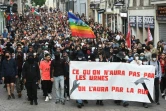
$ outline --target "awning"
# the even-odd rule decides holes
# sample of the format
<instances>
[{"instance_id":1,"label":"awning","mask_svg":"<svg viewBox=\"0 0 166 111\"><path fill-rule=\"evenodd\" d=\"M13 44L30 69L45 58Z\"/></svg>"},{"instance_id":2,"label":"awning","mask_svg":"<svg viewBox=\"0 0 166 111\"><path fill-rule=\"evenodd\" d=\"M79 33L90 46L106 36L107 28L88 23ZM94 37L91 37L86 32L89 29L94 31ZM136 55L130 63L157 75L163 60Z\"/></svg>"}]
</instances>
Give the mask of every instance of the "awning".
<instances>
[{"instance_id":1,"label":"awning","mask_svg":"<svg viewBox=\"0 0 166 111\"><path fill-rule=\"evenodd\" d=\"M112 11L111 8L107 8L105 12L105 14L117 14L116 11Z\"/></svg>"}]
</instances>

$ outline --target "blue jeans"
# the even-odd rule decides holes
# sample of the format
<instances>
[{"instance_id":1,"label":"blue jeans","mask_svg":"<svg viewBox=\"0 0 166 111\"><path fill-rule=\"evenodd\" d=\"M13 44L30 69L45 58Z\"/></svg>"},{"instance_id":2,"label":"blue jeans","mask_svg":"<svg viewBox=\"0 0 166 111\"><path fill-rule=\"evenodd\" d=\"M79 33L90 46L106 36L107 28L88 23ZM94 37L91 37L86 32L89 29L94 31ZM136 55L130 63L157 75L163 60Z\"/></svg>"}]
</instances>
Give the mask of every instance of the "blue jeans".
<instances>
[{"instance_id":1,"label":"blue jeans","mask_svg":"<svg viewBox=\"0 0 166 111\"><path fill-rule=\"evenodd\" d=\"M57 76L59 77L54 77L55 91L56 95L55 99L56 97L56 101L64 101L64 76ZM60 88L59 86L60 84Z\"/></svg>"}]
</instances>

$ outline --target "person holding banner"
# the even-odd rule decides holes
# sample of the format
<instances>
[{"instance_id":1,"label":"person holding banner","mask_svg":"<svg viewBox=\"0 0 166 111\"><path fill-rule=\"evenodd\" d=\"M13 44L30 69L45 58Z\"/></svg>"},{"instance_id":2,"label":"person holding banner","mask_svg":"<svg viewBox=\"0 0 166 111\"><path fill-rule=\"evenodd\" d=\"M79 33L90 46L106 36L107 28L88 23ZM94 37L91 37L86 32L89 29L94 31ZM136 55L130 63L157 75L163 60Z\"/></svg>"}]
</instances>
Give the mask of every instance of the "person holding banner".
<instances>
[{"instance_id":1,"label":"person holding banner","mask_svg":"<svg viewBox=\"0 0 166 111\"><path fill-rule=\"evenodd\" d=\"M65 63L64 59L60 58L60 49L58 46L56 49L55 58L52 62L51 60L51 69L50 71L52 72L50 72L52 76L54 76L55 89L56 97L55 103L58 104L56 103L61 103L63 105L65 104L64 93L64 80L66 79L65 70Z\"/></svg>"},{"instance_id":2,"label":"person holding banner","mask_svg":"<svg viewBox=\"0 0 166 111\"><path fill-rule=\"evenodd\" d=\"M98 62L106 62L106 59L103 57L103 54L101 54L101 53L99 54L99 61ZM104 105L103 100L98 100L96 101L96 105L100 105L103 106ZM97 60L97 57L96 60ZM96 61L97 62L97 61Z\"/></svg>"},{"instance_id":3,"label":"person holding banner","mask_svg":"<svg viewBox=\"0 0 166 111\"><path fill-rule=\"evenodd\" d=\"M148 65L152 65L155 66L155 78L154 82L155 96L155 101L157 105L160 105L159 100L159 87L161 80L162 75L161 72L162 74L161 67L160 63L157 58L157 54L155 53L153 53L152 56L152 60L148 62Z\"/></svg>"},{"instance_id":4,"label":"person holding banner","mask_svg":"<svg viewBox=\"0 0 166 111\"><path fill-rule=\"evenodd\" d=\"M69 86L69 65L70 59L66 50L66 48L63 52L63 55L62 56L65 62L65 73L66 77L65 84L65 95L63 96L65 96L67 101L69 101L70 98L69 89L70 91Z\"/></svg>"},{"instance_id":5,"label":"person holding banner","mask_svg":"<svg viewBox=\"0 0 166 111\"><path fill-rule=\"evenodd\" d=\"M142 61L140 60L139 59L139 54L135 54L134 56L134 60L129 63L134 64L142 65Z\"/></svg>"},{"instance_id":6,"label":"person holding banner","mask_svg":"<svg viewBox=\"0 0 166 111\"><path fill-rule=\"evenodd\" d=\"M147 59L145 58L143 58L141 62L141 60L137 60L139 59L139 55L137 54L136 53L134 57L135 59L129 64L135 64L139 66L142 65L147 65ZM149 108L148 107L147 103L143 103L143 107L145 108Z\"/></svg>"},{"instance_id":7,"label":"person holding banner","mask_svg":"<svg viewBox=\"0 0 166 111\"><path fill-rule=\"evenodd\" d=\"M83 53L80 51L77 53L77 56L76 61L86 61L86 60ZM78 108L82 108L83 105L84 107L83 101L84 103L88 103L88 101L87 100L81 101L83 100L76 100L77 106Z\"/></svg>"},{"instance_id":8,"label":"person holding banner","mask_svg":"<svg viewBox=\"0 0 166 111\"><path fill-rule=\"evenodd\" d=\"M122 62L126 63L125 56L125 55L121 50L120 52L115 55L117 56L114 56L114 61L112 62ZM121 103L122 101L123 103L124 108L125 107L129 106L129 103L127 101L115 100L115 102L114 100L115 104L120 105ZM115 51L116 51L116 50L115 49Z\"/></svg>"}]
</instances>

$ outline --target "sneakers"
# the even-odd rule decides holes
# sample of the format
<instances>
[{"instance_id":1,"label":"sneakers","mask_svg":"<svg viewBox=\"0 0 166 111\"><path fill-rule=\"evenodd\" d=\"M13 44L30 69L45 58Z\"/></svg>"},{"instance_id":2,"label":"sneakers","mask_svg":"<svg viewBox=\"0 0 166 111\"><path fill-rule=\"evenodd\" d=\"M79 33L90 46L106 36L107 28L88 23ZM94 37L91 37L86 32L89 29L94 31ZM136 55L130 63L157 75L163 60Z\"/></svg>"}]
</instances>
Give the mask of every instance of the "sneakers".
<instances>
[{"instance_id":1,"label":"sneakers","mask_svg":"<svg viewBox=\"0 0 166 111\"><path fill-rule=\"evenodd\" d=\"M125 107L129 106L129 103L128 102L124 102L123 105Z\"/></svg>"},{"instance_id":2,"label":"sneakers","mask_svg":"<svg viewBox=\"0 0 166 111\"><path fill-rule=\"evenodd\" d=\"M15 97L13 93L12 92L11 96L14 100L15 98Z\"/></svg>"},{"instance_id":3,"label":"sneakers","mask_svg":"<svg viewBox=\"0 0 166 111\"><path fill-rule=\"evenodd\" d=\"M49 101L49 97L47 95L45 101L48 102Z\"/></svg>"},{"instance_id":4,"label":"sneakers","mask_svg":"<svg viewBox=\"0 0 166 111\"><path fill-rule=\"evenodd\" d=\"M33 100L31 100L30 103L30 105L33 105Z\"/></svg>"},{"instance_id":5,"label":"sneakers","mask_svg":"<svg viewBox=\"0 0 166 111\"><path fill-rule=\"evenodd\" d=\"M41 86L37 85L37 89L40 89L40 87Z\"/></svg>"},{"instance_id":6,"label":"sneakers","mask_svg":"<svg viewBox=\"0 0 166 111\"><path fill-rule=\"evenodd\" d=\"M18 93L18 98L21 98L22 96L22 94L20 93Z\"/></svg>"},{"instance_id":7,"label":"sneakers","mask_svg":"<svg viewBox=\"0 0 166 111\"><path fill-rule=\"evenodd\" d=\"M55 103L56 104L60 103L60 101L58 100L56 100Z\"/></svg>"},{"instance_id":8,"label":"sneakers","mask_svg":"<svg viewBox=\"0 0 166 111\"><path fill-rule=\"evenodd\" d=\"M65 105L65 101L61 101L61 104L64 105Z\"/></svg>"},{"instance_id":9,"label":"sneakers","mask_svg":"<svg viewBox=\"0 0 166 111\"><path fill-rule=\"evenodd\" d=\"M165 97L165 93L164 93L161 94L163 99Z\"/></svg>"},{"instance_id":10,"label":"sneakers","mask_svg":"<svg viewBox=\"0 0 166 111\"><path fill-rule=\"evenodd\" d=\"M97 105L101 104L99 102L99 100L97 100L96 105Z\"/></svg>"},{"instance_id":11,"label":"sneakers","mask_svg":"<svg viewBox=\"0 0 166 111\"><path fill-rule=\"evenodd\" d=\"M82 108L82 104L78 103L77 107L80 108Z\"/></svg>"},{"instance_id":12,"label":"sneakers","mask_svg":"<svg viewBox=\"0 0 166 111\"><path fill-rule=\"evenodd\" d=\"M8 100L12 99L11 98L10 94L9 96L8 94Z\"/></svg>"},{"instance_id":13,"label":"sneakers","mask_svg":"<svg viewBox=\"0 0 166 111\"><path fill-rule=\"evenodd\" d=\"M148 105L145 103L143 103L143 107L146 108L148 108Z\"/></svg>"},{"instance_id":14,"label":"sneakers","mask_svg":"<svg viewBox=\"0 0 166 111\"><path fill-rule=\"evenodd\" d=\"M158 102L156 102L156 105L160 105L160 103Z\"/></svg>"},{"instance_id":15,"label":"sneakers","mask_svg":"<svg viewBox=\"0 0 166 111\"><path fill-rule=\"evenodd\" d=\"M103 106L104 105L103 101L100 101L100 105Z\"/></svg>"},{"instance_id":16,"label":"sneakers","mask_svg":"<svg viewBox=\"0 0 166 111\"><path fill-rule=\"evenodd\" d=\"M37 100L34 100L35 105L39 105L38 104Z\"/></svg>"},{"instance_id":17,"label":"sneakers","mask_svg":"<svg viewBox=\"0 0 166 111\"><path fill-rule=\"evenodd\" d=\"M66 99L68 102L70 98L67 96Z\"/></svg>"},{"instance_id":18,"label":"sneakers","mask_svg":"<svg viewBox=\"0 0 166 111\"><path fill-rule=\"evenodd\" d=\"M121 101L120 100L115 100L114 102L116 105L120 105L121 103Z\"/></svg>"},{"instance_id":19,"label":"sneakers","mask_svg":"<svg viewBox=\"0 0 166 111\"><path fill-rule=\"evenodd\" d=\"M6 83L3 88L7 88Z\"/></svg>"},{"instance_id":20,"label":"sneakers","mask_svg":"<svg viewBox=\"0 0 166 111\"><path fill-rule=\"evenodd\" d=\"M50 94L49 95L48 93L48 97L51 101L52 97Z\"/></svg>"},{"instance_id":21,"label":"sneakers","mask_svg":"<svg viewBox=\"0 0 166 111\"><path fill-rule=\"evenodd\" d=\"M100 105L103 106L104 105L102 100L97 100L96 105Z\"/></svg>"}]
</instances>

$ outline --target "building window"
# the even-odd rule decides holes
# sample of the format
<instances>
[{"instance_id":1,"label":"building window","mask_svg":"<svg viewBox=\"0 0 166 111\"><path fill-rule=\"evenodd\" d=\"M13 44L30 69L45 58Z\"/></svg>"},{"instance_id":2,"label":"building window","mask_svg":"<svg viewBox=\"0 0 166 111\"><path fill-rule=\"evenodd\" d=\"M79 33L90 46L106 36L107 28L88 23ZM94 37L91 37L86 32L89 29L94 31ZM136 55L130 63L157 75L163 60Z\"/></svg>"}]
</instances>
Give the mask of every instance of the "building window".
<instances>
[{"instance_id":1,"label":"building window","mask_svg":"<svg viewBox=\"0 0 166 111\"><path fill-rule=\"evenodd\" d=\"M133 5L134 7L137 6L137 0L133 0Z\"/></svg>"},{"instance_id":2,"label":"building window","mask_svg":"<svg viewBox=\"0 0 166 111\"><path fill-rule=\"evenodd\" d=\"M151 4L150 5L151 0L141 0L144 2L144 6L150 6Z\"/></svg>"},{"instance_id":3,"label":"building window","mask_svg":"<svg viewBox=\"0 0 166 111\"><path fill-rule=\"evenodd\" d=\"M140 6L144 6L144 0L140 0Z\"/></svg>"}]
</instances>

